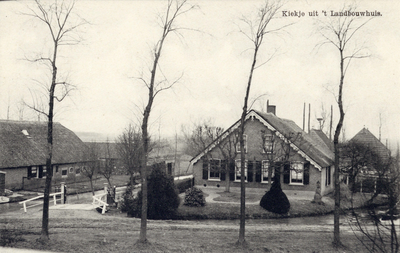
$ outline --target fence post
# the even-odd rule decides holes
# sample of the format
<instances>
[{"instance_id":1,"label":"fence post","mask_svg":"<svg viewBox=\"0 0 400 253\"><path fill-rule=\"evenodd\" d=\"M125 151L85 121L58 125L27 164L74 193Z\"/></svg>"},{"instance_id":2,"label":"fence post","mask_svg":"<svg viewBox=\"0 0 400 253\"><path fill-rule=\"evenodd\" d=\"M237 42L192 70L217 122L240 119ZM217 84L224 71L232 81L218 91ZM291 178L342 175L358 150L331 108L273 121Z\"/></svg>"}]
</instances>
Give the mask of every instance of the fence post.
<instances>
[{"instance_id":1,"label":"fence post","mask_svg":"<svg viewBox=\"0 0 400 253\"><path fill-rule=\"evenodd\" d=\"M376 193L377 183L377 178L375 178L374 183L374 195Z\"/></svg>"},{"instance_id":2,"label":"fence post","mask_svg":"<svg viewBox=\"0 0 400 253\"><path fill-rule=\"evenodd\" d=\"M362 194L363 181L361 177L360 186L360 191Z\"/></svg>"},{"instance_id":3,"label":"fence post","mask_svg":"<svg viewBox=\"0 0 400 253\"><path fill-rule=\"evenodd\" d=\"M65 204L65 197L64 194L65 196L65 191L64 186L65 188L65 183L63 182L61 182L61 194L62 192L61 197L61 204Z\"/></svg>"},{"instance_id":4,"label":"fence post","mask_svg":"<svg viewBox=\"0 0 400 253\"><path fill-rule=\"evenodd\" d=\"M108 183L104 183L104 193L108 193Z\"/></svg>"}]
</instances>

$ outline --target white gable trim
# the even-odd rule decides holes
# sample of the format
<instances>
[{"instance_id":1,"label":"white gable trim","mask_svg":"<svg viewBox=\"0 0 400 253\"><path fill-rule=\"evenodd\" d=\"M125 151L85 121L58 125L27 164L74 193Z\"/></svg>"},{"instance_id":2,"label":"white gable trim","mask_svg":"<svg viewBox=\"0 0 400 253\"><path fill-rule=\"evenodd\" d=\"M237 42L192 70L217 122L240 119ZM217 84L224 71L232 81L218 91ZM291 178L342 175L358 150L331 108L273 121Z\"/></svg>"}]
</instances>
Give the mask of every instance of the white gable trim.
<instances>
[{"instance_id":1,"label":"white gable trim","mask_svg":"<svg viewBox=\"0 0 400 253\"><path fill-rule=\"evenodd\" d=\"M290 147L295 151L301 156L308 161L313 165L320 171L322 170L322 167L310 157L300 149L293 143L290 143ZM267 121L258 114L256 112L252 111L253 112L255 117L265 126L270 130L274 132L281 140L286 141L286 139L283 134L282 134L277 130L270 125Z\"/></svg>"},{"instance_id":2,"label":"white gable trim","mask_svg":"<svg viewBox=\"0 0 400 253\"><path fill-rule=\"evenodd\" d=\"M227 130L217 139L212 143L202 152L201 153L191 160L190 165L193 166L194 164L198 162L198 160L211 150L216 147L219 142L224 139L240 126L240 120L239 120ZM285 141L286 141L286 139L282 133L281 133L276 129L257 113L253 110L252 110L245 116L245 121L253 117L257 119L265 126L271 131L275 133L279 138ZM301 156L308 161L320 171L322 170L322 167L301 150L294 144L290 142L290 147L294 150Z\"/></svg>"}]
</instances>

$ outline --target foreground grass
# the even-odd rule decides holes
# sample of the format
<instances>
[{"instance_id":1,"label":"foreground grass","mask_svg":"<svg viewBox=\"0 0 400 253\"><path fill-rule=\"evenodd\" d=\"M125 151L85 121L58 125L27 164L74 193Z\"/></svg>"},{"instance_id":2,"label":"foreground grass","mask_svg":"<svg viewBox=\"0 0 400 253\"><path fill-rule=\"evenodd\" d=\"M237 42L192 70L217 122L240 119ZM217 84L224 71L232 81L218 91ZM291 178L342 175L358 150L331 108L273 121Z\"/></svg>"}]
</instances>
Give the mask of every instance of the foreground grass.
<instances>
[{"instance_id":1,"label":"foreground grass","mask_svg":"<svg viewBox=\"0 0 400 253\"><path fill-rule=\"evenodd\" d=\"M335 252L331 245L332 239L332 226L316 226L279 224L248 221L246 227L246 240L251 246L247 249L236 248L235 243L238 237L238 221L152 221L148 220L148 238L151 243L148 247L138 247L135 243L139 237L140 219L122 217L118 212L103 216L93 211L65 210L52 210L50 214L50 241L46 244L42 244L37 241L40 233L40 211L19 217L10 216L0 218L0 230L3 241L7 238L11 239L7 246L19 248L28 248L61 252L209 252L320 252ZM352 231L342 229L342 240L348 248L338 252L362 252L362 249L355 238Z\"/></svg>"}]
</instances>

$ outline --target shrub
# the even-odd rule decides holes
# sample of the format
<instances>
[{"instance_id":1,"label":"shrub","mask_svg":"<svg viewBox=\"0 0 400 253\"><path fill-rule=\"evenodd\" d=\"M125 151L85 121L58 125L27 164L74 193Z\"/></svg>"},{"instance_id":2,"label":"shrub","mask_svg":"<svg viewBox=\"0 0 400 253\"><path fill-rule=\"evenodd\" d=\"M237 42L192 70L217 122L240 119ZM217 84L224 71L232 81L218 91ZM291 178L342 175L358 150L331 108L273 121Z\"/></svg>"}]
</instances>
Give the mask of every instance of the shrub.
<instances>
[{"instance_id":1,"label":"shrub","mask_svg":"<svg viewBox=\"0 0 400 253\"><path fill-rule=\"evenodd\" d=\"M119 206L121 211L123 212L127 212L133 207L135 199L135 197L133 194L133 192L134 186L133 186L129 184L128 185L125 192L122 196L122 199Z\"/></svg>"},{"instance_id":2,"label":"shrub","mask_svg":"<svg viewBox=\"0 0 400 253\"><path fill-rule=\"evenodd\" d=\"M206 203L204 195L202 190L194 187L191 188L187 190L186 189L185 196L184 205L194 207L204 206Z\"/></svg>"},{"instance_id":3,"label":"shrub","mask_svg":"<svg viewBox=\"0 0 400 253\"><path fill-rule=\"evenodd\" d=\"M285 193L281 189L279 177L275 176L274 181L271 187L270 191L266 192L266 193L262 198L260 202L260 206L269 211L274 213L281 214L285 214L289 212L290 208L290 203Z\"/></svg>"},{"instance_id":4,"label":"shrub","mask_svg":"<svg viewBox=\"0 0 400 253\"><path fill-rule=\"evenodd\" d=\"M147 214L149 219L170 219L175 217L178 208L180 203L180 199L172 177L167 175L165 172L165 163L163 167L158 164L157 166L153 166L153 168L148 178L148 210ZM134 198L129 207L127 212L129 216L136 217L141 217L142 196L142 191L139 191L138 196Z\"/></svg>"}]
</instances>

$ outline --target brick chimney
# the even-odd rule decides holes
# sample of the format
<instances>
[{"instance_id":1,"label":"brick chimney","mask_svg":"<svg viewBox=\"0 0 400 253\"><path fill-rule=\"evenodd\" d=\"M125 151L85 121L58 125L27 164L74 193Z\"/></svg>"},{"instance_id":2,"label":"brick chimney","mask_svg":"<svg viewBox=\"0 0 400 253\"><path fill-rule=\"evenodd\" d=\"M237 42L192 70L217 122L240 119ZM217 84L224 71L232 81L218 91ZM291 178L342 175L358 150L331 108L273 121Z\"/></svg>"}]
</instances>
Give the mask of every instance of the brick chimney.
<instances>
[{"instance_id":1,"label":"brick chimney","mask_svg":"<svg viewBox=\"0 0 400 253\"><path fill-rule=\"evenodd\" d=\"M271 113L275 115L276 115L276 106L274 105L269 105L269 100L267 100L267 113Z\"/></svg>"}]
</instances>

